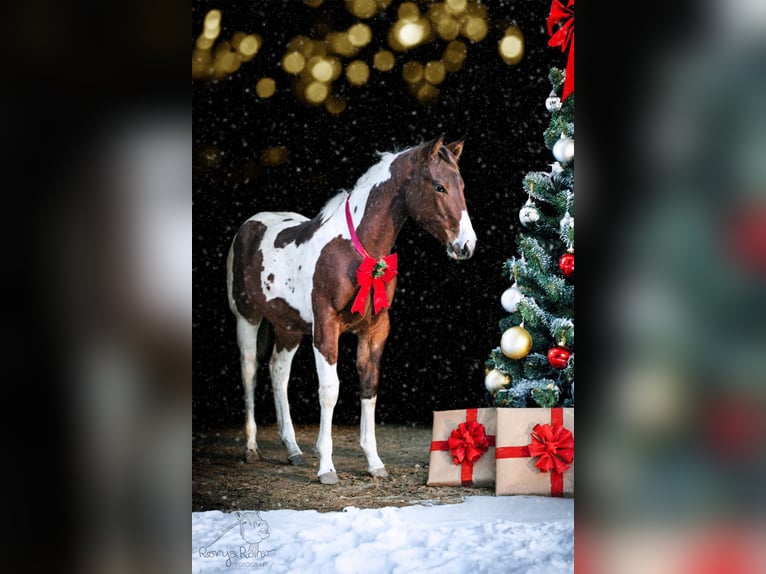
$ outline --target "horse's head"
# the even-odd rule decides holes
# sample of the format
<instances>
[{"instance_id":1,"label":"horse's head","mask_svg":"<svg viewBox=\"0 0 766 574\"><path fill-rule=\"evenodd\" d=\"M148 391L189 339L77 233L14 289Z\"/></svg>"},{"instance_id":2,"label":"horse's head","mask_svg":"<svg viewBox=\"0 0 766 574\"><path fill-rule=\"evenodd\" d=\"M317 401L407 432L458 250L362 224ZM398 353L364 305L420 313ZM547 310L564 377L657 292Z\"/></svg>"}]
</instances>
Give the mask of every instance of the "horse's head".
<instances>
[{"instance_id":1,"label":"horse's head","mask_svg":"<svg viewBox=\"0 0 766 574\"><path fill-rule=\"evenodd\" d=\"M457 260L467 259L471 257L475 248L477 239L468 214L464 194L464 183L458 168L458 160L462 152L463 142L459 141L444 145L442 137L417 147L413 151L414 171L406 198L408 213L420 226L446 245L448 255Z\"/></svg>"}]
</instances>

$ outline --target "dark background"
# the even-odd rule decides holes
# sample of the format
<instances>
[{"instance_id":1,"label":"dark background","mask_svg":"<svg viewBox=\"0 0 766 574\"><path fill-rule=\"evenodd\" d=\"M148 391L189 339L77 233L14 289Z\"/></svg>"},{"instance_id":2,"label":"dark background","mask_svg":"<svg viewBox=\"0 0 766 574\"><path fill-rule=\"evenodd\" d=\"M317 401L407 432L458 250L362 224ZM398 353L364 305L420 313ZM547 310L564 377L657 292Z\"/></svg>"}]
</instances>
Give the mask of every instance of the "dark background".
<instances>
[{"instance_id":1,"label":"dark background","mask_svg":"<svg viewBox=\"0 0 766 574\"><path fill-rule=\"evenodd\" d=\"M399 255L399 284L391 312L392 327L382 362L377 421L431 425L432 411L484 405L484 360L499 343L500 295L509 285L501 266L515 251L519 209L524 202L521 179L528 171L547 170L554 159L542 141L550 116L543 104L551 89L547 74L551 66L565 67L564 53L547 45L546 21L551 3L535 0L487 3L489 32L482 42L465 41L469 50L462 70L447 75L436 102L423 106L409 91L401 75L403 62L437 60L447 43L441 39L397 55L396 67L386 74L372 68L368 83L353 88L340 78L332 89L348 99L347 109L336 117L321 107L309 107L296 98L280 62L288 41L299 34L321 39L327 30L344 30L358 20L339 2L327 2L315 10L300 3L242 3L238 8L197 1L192 9L192 42L201 33L206 12L222 7L221 42L237 31L261 34L264 43L257 56L223 81L193 80L194 226L193 423L201 427L241 422L243 405L234 319L226 305L225 261L231 239L242 222L260 210L294 210L311 217L340 189L348 189L377 160L376 151L390 151L421 143L444 133L447 141L466 139L461 165L468 208L479 240L474 258L460 263L447 258L444 248L411 221L406 224L393 248ZM317 422L319 410L310 340L306 338L294 361L289 392L295 422ZM341 390L334 421L353 425L359 419L354 336L343 335L339 363ZM374 53L387 46L386 32L396 20L397 1L367 22L373 30L373 41L356 56L371 64ZM502 61L496 48L507 26L514 21L524 33L525 57L512 67ZM266 356L260 365L256 393L256 421L264 424L275 420ZM260 159L264 149L284 145L288 160L277 166L265 166ZM255 93L255 83L264 75L276 79L277 93L262 101Z\"/></svg>"}]
</instances>

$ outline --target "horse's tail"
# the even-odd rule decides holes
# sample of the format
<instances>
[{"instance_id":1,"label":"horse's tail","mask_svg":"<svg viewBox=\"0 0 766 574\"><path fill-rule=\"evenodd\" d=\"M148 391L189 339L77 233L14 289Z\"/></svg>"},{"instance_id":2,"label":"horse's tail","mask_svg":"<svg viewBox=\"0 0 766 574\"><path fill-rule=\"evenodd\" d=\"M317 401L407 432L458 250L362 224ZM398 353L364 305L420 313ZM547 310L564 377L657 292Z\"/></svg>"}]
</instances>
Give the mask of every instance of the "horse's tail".
<instances>
[{"instance_id":1,"label":"horse's tail","mask_svg":"<svg viewBox=\"0 0 766 574\"><path fill-rule=\"evenodd\" d=\"M275 342L275 335L273 326L269 321L264 318L261 322L258 330L256 356L259 362L263 361L269 358L271 350Z\"/></svg>"}]
</instances>

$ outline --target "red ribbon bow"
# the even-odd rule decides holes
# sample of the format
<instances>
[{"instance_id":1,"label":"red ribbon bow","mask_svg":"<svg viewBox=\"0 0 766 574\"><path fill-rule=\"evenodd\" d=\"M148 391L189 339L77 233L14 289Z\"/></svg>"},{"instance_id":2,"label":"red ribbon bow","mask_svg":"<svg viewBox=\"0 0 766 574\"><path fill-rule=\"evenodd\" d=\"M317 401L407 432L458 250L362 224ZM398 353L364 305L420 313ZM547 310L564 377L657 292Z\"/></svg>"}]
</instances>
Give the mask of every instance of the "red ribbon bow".
<instances>
[{"instance_id":1,"label":"red ribbon bow","mask_svg":"<svg viewBox=\"0 0 766 574\"><path fill-rule=\"evenodd\" d=\"M387 297L385 284L391 281L397 273L397 254L391 254L377 261L372 257L366 256L356 272L357 283L360 287L352 307L351 312L364 313L366 301L371 289L373 293L373 304L374 312L378 313L381 309L391 307Z\"/></svg>"},{"instance_id":2,"label":"red ribbon bow","mask_svg":"<svg viewBox=\"0 0 766 574\"><path fill-rule=\"evenodd\" d=\"M567 470L574 457L574 438L570 431L559 424L536 424L531 435L532 441L528 446L530 457L540 457L534 465L542 472L551 471L555 473L562 474Z\"/></svg>"},{"instance_id":3,"label":"red ribbon bow","mask_svg":"<svg viewBox=\"0 0 766 574\"><path fill-rule=\"evenodd\" d=\"M346 197L345 212L347 224L352 243L357 251L364 258L356 272L356 279L360 287L351 309L352 313L357 312L364 315L367 298L372 288L373 294L373 307L376 314L382 309L390 307L386 292L385 284L391 281L397 273L398 259L397 254L392 254L377 260L371 257L361 243L355 231L349 204L350 195Z\"/></svg>"},{"instance_id":4,"label":"red ribbon bow","mask_svg":"<svg viewBox=\"0 0 766 574\"><path fill-rule=\"evenodd\" d=\"M549 17L547 23L548 32L551 37L548 43L549 47L555 47L560 46L562 52L569 51L564 84L562 96L562 100L566 99L570 93L574 91L574 0L568 0L566 7L561 0L553 0ZM558 24L559 26L554 34L554 29Z\"/></svg>"},{"instance_id":5,"label":"red ribbon bow","mask_svg":"<svg viewBox=\"0 0 766 574\"><path fill-rule=\"evenodd\" d=\"M461 465L466 461L472 464L478 460L489 448L490 444L485 432L485 427L480 423L474 420L460 423L451 433L448 439L448 446L455 465Z\"/></svg>"}]
</instances>

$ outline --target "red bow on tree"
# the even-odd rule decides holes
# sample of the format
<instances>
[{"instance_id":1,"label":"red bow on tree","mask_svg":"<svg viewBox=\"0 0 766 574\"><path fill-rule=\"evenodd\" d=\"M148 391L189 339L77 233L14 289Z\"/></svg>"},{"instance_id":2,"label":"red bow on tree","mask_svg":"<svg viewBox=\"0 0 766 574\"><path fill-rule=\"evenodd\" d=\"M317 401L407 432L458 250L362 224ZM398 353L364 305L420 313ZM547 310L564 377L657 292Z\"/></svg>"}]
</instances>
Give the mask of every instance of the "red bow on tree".
<instances>
[{"instance_id":1,"label":"red bow on tree","mask_svg":"<svg viewBox=\"0 0 766 574\"><path fill-rule=\"evenodd\" d=\"M365 257L356 272L357 283L360 287L352 307L351 312L364 313L366 300L371 290L373 291L373 307L376 314L382 309L390 306L387 297L385 284L391 281L397 273L398 259L396 254L392 254L377 260L369 256Z\"/></svg>"},{"instance_id":2,"label":"red bow on tree","mask_svg":"<svg viewBox=\"0 0 766 574\"><path fill-rule=\"evenodd\" d=\"M572 433L562 425L536 424L531 434L532 442L528 447L531 457L540 457L534 465L542 472L552 471L561 474L567 470L574 457L574 439Z\"/></svg>"},{"instance_id":3,"label":"red bow on tree","mask_svg":"<svg viewBox=\"0 0 766 574\"><path fill-rule=\"evenodd\" d=\"M548 32L551 37L547 45L553 47L560 46L563 53L569 51L562 97L563 101L574 89L574 0L568 0L566 7L562 0L553 0L549 17L547 23ZM554 27L559 26L555 33L554 32Z\"/></svg>"},{"instance_id":4,"label":"red bow on tree","mask_svg":"<svg viewBox=\"0 0 766 574\"><path fill-rule=\"evenodd\" d=\"M449 450L455 465L460 465L466 460L472 464L480 458L489 448L489 441L486 435L484 426L476 421L467 421L459 424L457 428L453 429L448 439Z\"/></svg>"}]
</instances>

